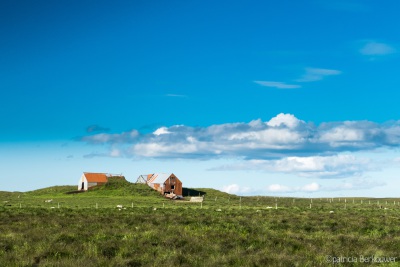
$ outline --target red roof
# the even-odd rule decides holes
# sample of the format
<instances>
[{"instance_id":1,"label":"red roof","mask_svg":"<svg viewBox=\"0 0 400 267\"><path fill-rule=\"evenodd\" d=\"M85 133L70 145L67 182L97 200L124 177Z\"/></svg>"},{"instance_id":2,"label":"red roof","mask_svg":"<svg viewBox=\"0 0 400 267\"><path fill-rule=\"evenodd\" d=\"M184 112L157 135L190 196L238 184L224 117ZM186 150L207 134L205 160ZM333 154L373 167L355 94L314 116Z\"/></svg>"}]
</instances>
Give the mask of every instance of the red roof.
<instances>
[{"instance_id":1,"label":"red roof","mask_svg":"<svg viewBox=\"0 0 400 267\"><path fill-rule=\"evenodd\" d=\"M107 183L108 181L107 177L105 173L84 173L85 176L88 182L100 182Z\"/></svg>"}]
</instances>

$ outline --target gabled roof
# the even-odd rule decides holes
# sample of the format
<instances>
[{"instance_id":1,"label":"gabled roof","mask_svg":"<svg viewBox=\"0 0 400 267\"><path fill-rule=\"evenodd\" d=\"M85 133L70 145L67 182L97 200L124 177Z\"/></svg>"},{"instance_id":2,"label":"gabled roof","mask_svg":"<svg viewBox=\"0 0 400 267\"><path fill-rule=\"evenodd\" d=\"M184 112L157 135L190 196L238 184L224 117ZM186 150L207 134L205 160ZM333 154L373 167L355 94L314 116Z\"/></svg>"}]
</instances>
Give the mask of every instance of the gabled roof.
<instances>
[{"instance_id":1,"label":"gabled roof","mask_svg":"<svg viewBox=\"0 0 400 267\"><path fill-rule=\"evenodd\" d=\"M104 183L108 182L107 175L104 173L84 173L84 175L86 178L88 182L104 182Z\"/></svg>"},{"instance_id":2,"label":"gabled roof","mask_svg":"<svg viewBox=\"0 0 400 267\"><path fill-rule=\"evenodd\" d=\"M146 184L147 182L148 175L141 175L137 178L136 183L142 183Z\"/></svg>"},{"instance_id":3,"label":"gabled roof","mask_svg":"<svg viewBox=\"0 0 400 267\"><path fill-rule=\"evenodd\" d=\"M153 184L162 184L173 174L161 173L156 173L151 176L151 177L148 181L148 183Z\"/></svg>"}]
</instances>

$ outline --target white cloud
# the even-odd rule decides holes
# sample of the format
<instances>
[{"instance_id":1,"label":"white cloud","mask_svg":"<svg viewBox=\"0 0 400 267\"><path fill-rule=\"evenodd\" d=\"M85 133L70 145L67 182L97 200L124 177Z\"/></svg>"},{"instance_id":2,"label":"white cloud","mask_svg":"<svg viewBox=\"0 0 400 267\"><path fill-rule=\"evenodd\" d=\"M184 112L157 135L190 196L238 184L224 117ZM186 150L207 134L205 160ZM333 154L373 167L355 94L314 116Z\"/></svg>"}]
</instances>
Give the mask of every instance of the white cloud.
<instances>
[{"instance_id":1,"label":"white cloud","mask_svg":"<svg viewBox=\"0 0 400 267\"><path fill-rule=\"evenodd\" d=\"M299 133L290 131L289 129L283 128L284 129L267 128L267 129L256 131L249 131L245 132L233 133L228 136L228 140L235 142L234 146L237 148L245 148L247 147L257 149L265 148L266 149L292 149L297 146L300 141L302 137ZM241 141L243 143L237 143Z\"/></svg>"},{"instance_id":2,"label":"white cloud","mask_svg":"<svg viewBox=\"0 0 400 267\"><path fill-rule=\"evenodd\" d=\"M242 187L236 184L230 184L232 185L223 186L221 191L231 194L239 194L250 193L252 190L248 187Z\"/></svg>"},{"instance_id":3,"label":"white cloud","mask_svg":"<svg viewBox=\"0 0 400 267\"><path fill-rule=\"evenodd\" d=\"M344 127L338 127L334 128L329 130L329 131L322 133L320 137L320 141L325 141L329 142L333 145L336 146L336 142L342 143L353 142L358 142L364 140L365 136L364 135L364 131L363 131L359 129L355 129Z\"/></svg>"},{"instance_id":4,"label":"white cloud","mask_svg":"<svg viewBox=\"0 0 400 267\"><path fill-rule=\"evenodd\" d=\"M153 143L140 143L133 146L131 150L130 149L131 154L140 156L145 157L184 157L185 154L190 158L190 154L194 154L199 150L199 146L196 146L196 144L180 143L170 143L172 144L164 143L157 143L151 142Z\"/></svg>"},{"instance_id":5,"label":"white cloud","mask_svg":"<svg viewBox=\"0 0 400 267\"><path fill-rule=\"evenodd\" d=\"M381 42L371 41L370 41L363 45L364 46L360 49L360 53L363 55L370 56L382 56L391 54L396 53L396 49L389 45Z\"/></svg>"},{"instance_id":6,"label":"white cloud","mask_svg":"<svg viewBox=\"0 0 400 267\"><path fill-rule=\"evenodd\" d=\"M306 186L301 187L301 191L310 192L314 192L319 190L320 189L320 185L314 182L313 183L305 185Z\"/></svg>"},{"instance_id":7,"label":"white cloud","mask_svg":"<svg viewBox=\"0 0 400 267\"><path fill-rule=\"evenodd\" d=\"M113 157L121 157L122 155L122 154L121 150L115 148L110 151L110 156Z\"/></svg>"},{"instance_id":8,"label":"white cloud","mask_svg":"<svg viewBox=\"0 0 400 267\"><path fill-rule=\"evenodd\" d=\"M318 81L323 79L327 76L330 76L337 75L341 74L341 71L337 70L330 69L314 68L306 68L306 72L301 78L296 80L298 82L309 82Z\"/></svg>"},{"instance_id":9,"label":"white cloud","mask_svg":"<svg viewBox=\"0 0 400 267\"><path fill-rule=\"evenodd\" d=\"M289 192L293 191L293 189L287 186L285 186L278 184L272 184L267 187L267 191L272 192Z\"/></svg>"},{"instance_id":10,"label":"white cloud","mask_svg":"<svg viewBox=\"0 0 400 267\"><path fill-rule=\"evenodd\" d=\"M118 133L113 134L101 133L93 135L85 136L79 139L79 140L94 144L115 143L123 143L121 144L127 143L131 143L135 141L136 141L139 136L139 132L137 130L133 130L128 132L124 132L117 134Z\"/></svg>"},{"instance_id":11,"label":"white cloud","mask_svg":"<svg viewBox=\"0 0 400 267\"><path fill-rule=\"evenodd\" d=\"M325 143L332 147L344 148L345 147L351 147L354 149L366 149L384 145L389 145L393 144L399 140L400 129L397 125L397 121L391 125L387 124L379 125L375 123L367 121L344 121L346 122L334 123L324 123L319 127L318 140L319 143Z\"/></svg>"},{"instance_id":12,"label":"white cloud","mask_svg":"<svg viewBox=\"0 0 400 267\"><path fill-rule=\"evenodd\" d=\"M336 155L334 156L328 156L324 157L320 156L304 157L290 157L278 160L274 160L269 163L271 170L279 172L293 173L297 173L301 176L308 177L333 178L351 176L359 174L368 169L369 160L360 160L351 155Z\"/></svg>"},{"instance_id":13,"label":"white cloud","mask_svg":"<svg viewBox=\"0 0 400 267\"><path fill-rule=\"evenodd\" d=\"M176 125L168 127L160 127L151 133L143 134L135 130L119 133L100 133L79 138L79 140L92 144L106 144L111 148L119 150L121 155L129 157L176 158L189 158L208 159L218 157L253 159L263 160L276 159L289 161L290 156L292 164L295 160L299 164L306 164L300 162L300 157L313 157L312 160L321 164L323 160L316 156L335 155L342 152L351 151L370 150L385 147L400 147L400 121L393 121L381 124L365 121L328 122L317 125L297 119L294 115L281 113L267 121L255 120L248 123L241 122L213 125L206 127L192 127L181 125Z\"/></svg>"},{"instance_id":14,"label":"white cloud","mask_svg":"<svg viewBox=\"0 0 400 267\"><path fill-rule=\"evenodd\" d=\"M281 89L293 89L302 87L300 85L292 84L288 84L283 82L269 81L253 81L256 83L263 86L267 87L271 87Z\"/></svg>"},{"instance_id":15,"label":"white cloud","mask_svg":"<svg viewBox=\"0 0 400 267\"><path fill-rule=\"evenodd\" d=\"M278 127L282 125L284 125L288 127L288 128L292 128L292 129L296 127L301 123L304 123L304 121L302 121L296 118L294 115L290 114L286 114L280 113L275 117L270 119L266 124L269 126L274 127Z\"/></svg>"},{"instance_id":16,"label":"white cloud","mask_svg":"<svg viewBox=\"0 0 400 267\"><path fill-rule=\"evenodd\" d=\"M308 82L312 82L321 80L328 76L332 76L341 74L342 72L338 70L331 69L315 68L306 68L304 73L301 78L300 78L294 81L300 83ZM290 84L285 82L269 81L253 81L256 83L263 86L276 88L281 89L288 89L301 88L302 86L298 84Z\"/></svg>"},{"instance_id":17,"label":"white cloud","mask_svg":"<svg viewBox=\"0 0 400 267\"><path fill-rule=\"evenodd\" d=\"M166 127L161 127L159 128L152 133L155 135L169 134L170 133Z\"/></svg>"},{"instance_id":18,"label":"white cloud","mask_svg":"<svg viewBox=\"0 0 400 267\"><path fill-rule=\"evenodd\" d=\"M238 192L239 192L239 185L235 184L230 184L232 185L224 186L223 185L222 191L227 193L234 194Z\"/></svg>"}]
</instances>

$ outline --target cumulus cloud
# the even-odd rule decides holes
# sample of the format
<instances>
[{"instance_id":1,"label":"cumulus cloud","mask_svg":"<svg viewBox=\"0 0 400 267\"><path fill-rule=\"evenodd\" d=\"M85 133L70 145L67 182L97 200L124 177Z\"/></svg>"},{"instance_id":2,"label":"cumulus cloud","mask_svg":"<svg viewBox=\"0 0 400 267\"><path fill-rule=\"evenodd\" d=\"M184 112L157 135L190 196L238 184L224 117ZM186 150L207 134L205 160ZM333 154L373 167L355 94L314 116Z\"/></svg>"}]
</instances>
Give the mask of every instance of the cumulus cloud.
<instances>
[{"instance_id":1,"label":"cumulus cloud","mask_svg":"<svg viewBox=\"0 0 400 267\"><path fill-rule=\"evenodd\" d=\"M253 81L261 86L270 87L281 89L293 89L302 87L300 85L292 84L288 84L283 82L269 81Z\"/></svg>"},{"instance_id":2,"label":"cumulus cloud","mask_svg":"<svg viewBox=\"0 0 400 267\"><path fill-rule=\"evenodd\" d=\"M382 56L391 54L396 53L396 49L389 45L381 42L371 41L367 41L360 50L359 52L363 55L368 56Z\"/></svg>"},{"instance_id":3,"label":"cumulus cloud","mask_svg":"<svg viewBox=\"0 0 400 267\"><path fill-rule=\"evenodd\" d=\"M236 184L230 184L232 185L223 186L222 190L221 191L231 194L241 194L250 193L252 190L248 187L242 187Z\"/></svg>"},{"instance_id":4,"label":"cumulus cloud","mask_svg":"<svg viewBox=\"0 0 400 267\"><path fill-rule=\"evenodd\" d=\"M368 121L358 121L328 122L317 125L300 120L291 114L279 114L268 121L256 120L246 123L242 122L213 125L206 127L191 127L183 125L176 125L168 127L161 127L151 133L142 134L135 130L119 133L102 133L81 137L79 140L92 144L105 144L111 147L120 149L122 155L134 157L169 158L187 158L208 159L217 157L240 158L248 160L257 160L278 159L288 161L290 157L314 157L312 160L320 162L324 160L315 157L333 155L346 151L370 150L383 147L400 147L400 121L394 121L380 124ZM300 162L300 158L291 158L292 161ZM336 160L342 160L339 156Z\"/></svg>"},{"instance_id":5,"label":"cumulus cloud","mask_svg":"<svg viewBox=\"0 0 400 267\"><path fill-rule=\"evenodd\" d=\"M281 113L274 117L267 122L265 123L269 126L274 127L279 127L282 125L292 129L297 127L300 123L304 123L304 121L302 121L296 118L294 115L290 114L285 114Z\"/></svg>"},{"instance_id":6,"label":"cumulus cloud","mask_svg":"<svg viewBox=\"0 0 400 267\"><path fill-rule=\"evenodd\" d=\"M296 80L298 82L309 82L318 81L323 79L328 76L338 75L342 73L340 72L342 71L330 69L314 68L306 68L306 72L305 73L301 78Z\"/></svg>"},{"instance_id":7,"label":"cumulus cloud","mask_svg":"<svg viewBox=\"0 0 400 267\"><path fill-rule=\"evenodd\" d=\"M168 127L161 127L159 128L152 133L155 135L169 134L170 133L167 128Z\"/></svg>"}]
</instances>

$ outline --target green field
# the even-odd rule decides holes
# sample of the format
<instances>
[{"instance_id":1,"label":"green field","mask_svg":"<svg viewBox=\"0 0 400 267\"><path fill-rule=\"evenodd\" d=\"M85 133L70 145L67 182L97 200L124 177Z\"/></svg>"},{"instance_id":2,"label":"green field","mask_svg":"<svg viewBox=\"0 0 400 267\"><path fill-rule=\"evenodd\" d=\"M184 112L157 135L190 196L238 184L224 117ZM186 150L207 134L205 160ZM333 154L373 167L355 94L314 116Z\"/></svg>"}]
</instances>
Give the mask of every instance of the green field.
<instances>
[{"instance_id":1,"label":"green field","mask_svg":"<svg viewBox=\"0 0 400 267\"><path fill-rule=\"evenodd\" d=\"M145 185L131 184L125 181L111 181L110 183L85 193L65 194L75 190L76 186L59 186L24 193L14 192L0 192L0 266L371 266L400 266L400 199L337 198L333 199L325 198L302 199L266 197L240 197L209 189L185 189L185 200L175 201L165 199ZM205 195L203 203L190 203L189 196ZM392 261L384 263L378 261Z\"/></svg>"}]
</instances>

